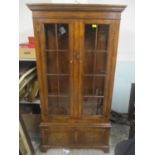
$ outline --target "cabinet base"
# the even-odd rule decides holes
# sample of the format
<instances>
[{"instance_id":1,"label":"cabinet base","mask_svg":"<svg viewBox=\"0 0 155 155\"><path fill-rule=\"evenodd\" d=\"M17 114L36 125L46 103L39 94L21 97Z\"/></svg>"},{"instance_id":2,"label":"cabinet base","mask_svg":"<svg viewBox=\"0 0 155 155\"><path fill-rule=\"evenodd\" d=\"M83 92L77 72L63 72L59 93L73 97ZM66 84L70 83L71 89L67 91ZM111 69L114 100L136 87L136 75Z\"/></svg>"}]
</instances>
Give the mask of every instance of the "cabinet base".
<instances>
[{"instance_id":1,"label":"cabinet base","mask_svg":"<svg viewBox=\"0 0 155 155\"><path fill-rule=\"evenodd\" d=\"M40 149L42 153L46 153L48 149L57 148L63 148L78 149L89 149L89 148L93 149L91 148L95 149L99 149L103 150L104 153L109 153L110 148L108 147L110 146L96 146L92 147L88 146L63 146L65 147L59 146L51 146L44 145L40 146Z\"/></svg>"},{"instance_id":2,"label":"cabinet base","mask_svg":"<svg viewBox=\"0 0 155 155\"><path fill-rule=\"evenodd\" d=\"M88 124L83 125L77 124L70 125L72 124L63 124L59 123L61 124L48 124L45 126L41 126L41 150L42 152L46 152L48 148L58 148L56 147L63 148L88 148L101 149L106 153L110 152L109 151L109 143L110 129L110 125L106 126L103 124L99 124L98 126L94 124L91 125L91 126Z\"/></svg>"}]
</instances>

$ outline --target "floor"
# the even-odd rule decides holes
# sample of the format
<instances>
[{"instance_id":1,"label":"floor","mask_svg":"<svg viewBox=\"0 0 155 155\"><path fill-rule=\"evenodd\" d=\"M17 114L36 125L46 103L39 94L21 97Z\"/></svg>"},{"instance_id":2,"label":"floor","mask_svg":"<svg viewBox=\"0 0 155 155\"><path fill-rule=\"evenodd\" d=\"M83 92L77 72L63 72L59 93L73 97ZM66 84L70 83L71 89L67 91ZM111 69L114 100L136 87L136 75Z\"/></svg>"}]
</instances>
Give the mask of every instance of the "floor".
<instances>
[{"instance_id":1,"label":"floor","mask_svg":"<svg viewBox=\"0 0 155 155\"><path fill-rule=\"evenodd\" d=\"M35 149L36 151L35 155L105 155L103 154L108 155L114 155L114 151L116 144L123 140L124 140L128 139L129 127L130 126L117 124L112 124L111 134L110 139L110 152L105 154L102 150L98 149L69 149L65 148L59 149L50 149L46 152L48 153L41 153L39 148L37 144L36 147Z\"/></svg>"}]
</instances>

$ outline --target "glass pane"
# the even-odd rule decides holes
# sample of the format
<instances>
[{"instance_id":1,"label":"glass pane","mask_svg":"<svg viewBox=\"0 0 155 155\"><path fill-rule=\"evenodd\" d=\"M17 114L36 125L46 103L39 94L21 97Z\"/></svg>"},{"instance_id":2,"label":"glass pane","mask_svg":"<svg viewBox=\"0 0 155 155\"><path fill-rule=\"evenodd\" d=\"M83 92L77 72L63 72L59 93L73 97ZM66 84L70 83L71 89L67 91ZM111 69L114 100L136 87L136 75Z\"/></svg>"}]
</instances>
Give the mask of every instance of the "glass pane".
<instances>
[{"instance_id":1,"label":"glass pane","mask_svg":"<svg viewBox=\"0 0 155 155\"><path fill-rule=\"evenodd\" d=\"M57 52L47 52L45 53L46 65L46 71L47 73L56 74L58 72L57 61Z\"/></svg>"},{"instance_id":2,"label":"glass pane","mask_svg":"<svg viewBox=\"0 0 155 155\"><path fill-rule=\"evenodd\" d=\"M58 81L59 83L58 78L57 76L47 76L48 90L48 94L54 95L58 95Z\"/></svg>"},{"instance_id":3,"label":"glass pane","mask_svg":"<svg viewBox=\"0 0 155 155\"><path fill-rule=\"evenodd\" d=\"M48 108L48 113L54 115L68 115L69 113L69 98L65 97L67 98L63 97L48 97L48 103L49 101Z\"/></svg>"},{"instance_id":4,"label":"glass pane","mask_svg":"<svg viewBox=\"0 0 155 155\"><path fill-rule=\"evenodd\" d=\"M55 34L56 29L56 25L54 24L46 24L45 27L46 42L46 49L56 49L56 32Z\"/></svg>"},{"instance_id":5,"label":"glass pane","mask_svg":"<svg viewBox=\"0 0 155 155\"><path fill-rule=\"evenodd\" d=\"M59 73L68 74L69 74L69 51L65 52L60 52L58 53L59 67Z\"/></svg>"},{"instance_id":6,"label":"glass pane","mask_svg":"<svg viewBox=\"0 0 155 155\"><path fill-rule=\"evenodd\" d=\"M69 62L70 57L69 44L69 25L67 24L45 24L44 29L45 27L45 43L46 41L45 48L45 53L46 73L47 80L48 98L48 113L51 115L66 115L70 114L69 110L70 110L69 94L70 94L69 90L70 86L69 79L70 75Z\"/></svg>"},{"instance_id":7,"label":"glass pane","mask_svg":"<svg viewBox=\"0 0 155 155\"><path fill-rule=\"evenodd\" d=\"M84 55L84 68L85 74L93 74L94 66L93 62L94 60L94 53L92 52L85 52Z\"/></svg>"},{"instance_id":8,"label":"glass pane","mask_svg":"<svg viewBox=\"0 0 155 155\"><path fill-rule=\"evenodd\" d=\"M84 46L85 44L84 59L84 67L83 88L83 108L82 114L85 115L102 115L103 113L103 108L104 100L103 102L104 96L104 89L106 73L107 56L108 52L107 53L108 44L108 40L109 26L104 24L86 24L85 27L85 41Z\"/></svg>"},{"instance_id":9,"label":"glass pane","mask_svg":"<svg viewBox=\"0 0 155 155\"><path fill-rule=\"evenodd\" d=\"M64 50L69 48L69 33L68 24L45 24L45 29L46 45L46 49L49 50L61 49Z\"/></svg>"},{"instance_id":10,"label":"glass pane","mask_svg":"<svg viewBox=\"0 0 155 155\"><path fill-rule=\"evenodd\" d=\"M85 27L85 49L88 50L94 50L95 48L95 43L96 29L91 26L93 25L89 24L86 24Z\"/></svg>"},{"instance_id":11,"label":"glass pane","mask_svg":"<svg viewBox=\"0 0 155 155\"><path fill-rule=\"evenodd\" d=\"M59 44L58 49L68 49L69 45L69 39L68 41L69 36L67 35L69 34L68 31L69 33L68 29L68 25L66 24L58 24L58 46Z\"/></svg>"},{"instance_id":12,"label":"glass pane","mask_svg":"<svg viewBox=\"0 0 155 155\"><path fill-rule=\"evenodd\" d=\"M107 52L95 52L97 51L91 52L87 52L87 50L84 54L84 70L85 74L103 74L103 76L106 72L107 55Z\"/></svg>"},{"instance_id":13,"label":"glass pane","mask_svg":"<svg viewBox=\"0 0 155 155\"><path fill-rule=\"evenodd\" d=\"M105 77L100 76L102 77L92 76L91 77L85 76L84 79L83 83L84 83L83 95L86 96L103 96L104 94L104 85Z\"/></svg>"},{"instance_id":14,"label":"glass pane","mask_svg":"<svg viewBox=\"0 0 155 155\"><path fill-rule=\"evenodd\" d=\"M103 111L102 108L103 110L103 97L98 97L100 98L96 97L97 98L93 97L91 97L87 98L89 97L84 97L83 100L83 112L81 112L85 115L101 115Z\"/></svg>"},{"instance_id":15,"label":"glass pane","mask_svg":"<svg viewBox=\"0 0 155 155\"><path fill-rule=\"evenodd\" d=\"M107 50L108 43L107 43L109 27L108 25L104 25L100 24L98 25L97 26L97 45L96 49L98 50L102 50L103 53L103 50Z\"/></svg>"},{"instance_id":16,"label":"glass pane","mask_svg":"<svg viewBox=\"0 0 155 155\"><path fill-rule=\"evenodd\" d=\"M106 52L100 53L102 52L98 52L97 54L96 52L96 58L95 56L96 62L95 61L96 64L94 72L96 74L100 74L104 75L106 73L106 69L107 57L107 53Z\"/></svg>"},{"instance_id":17,"label":"glass pane","mask_svg":"<svg viewBox=\"0 0 155 155\"><path fill-rule=\"evenodd\" d=\"M60 76L59 78L60 92L61 95L67 95L65 96L69 95L69 76Z\"/></svg>"},{"instance_id":18,"label":"glass pane","mask_svg":"<svg viewBox=\"0 0 155 155\"><path fill-rule=\"evenodd\" d=\"M46 66L47 71L45 71L49 74L55 74L59 73L64 74L69 74L69 51L64 52L60 51L54 51L50 52L46 52L45 55L46 62L47 66L46 64L47 68Z\"/></svg>"}]
</instances>

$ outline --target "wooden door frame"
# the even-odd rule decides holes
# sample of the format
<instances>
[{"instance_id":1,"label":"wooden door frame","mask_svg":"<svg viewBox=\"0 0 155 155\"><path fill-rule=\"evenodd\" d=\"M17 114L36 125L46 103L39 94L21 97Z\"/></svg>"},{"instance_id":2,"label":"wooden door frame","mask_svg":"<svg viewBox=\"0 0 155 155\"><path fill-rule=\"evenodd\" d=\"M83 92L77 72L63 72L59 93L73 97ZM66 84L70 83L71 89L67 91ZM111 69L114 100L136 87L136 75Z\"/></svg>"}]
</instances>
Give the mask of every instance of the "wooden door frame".
<instances>
[{"instance_id":1,"label":"wooden door frame","mask_svg":"<svg viewBox=\"0 0 155 155\"><path fill-rule=\"evenodd\" d=\"M70 63L72 60L73 58L73 27L74 25L73 20L67 19L55 19L49 18L51 19L47 19L41 18L43 19L38 19L38 22L40 30L38 34L39 35L35 35L35 38L38 37L40 38L40 47L36 52L39 56L38 55L37 60L39 63L39 67L37 67L38 72L40 72L39 75L40 76L39 85L40 89L42 90L40 95L42 96L41 104L42 110L42 117L43 121L60 120L67 120L72 118L73 116L73 105L73 94L72 96L73 90L73 65ZM70 114L68 115L49 115L48 112L48 99L47 84L46 71L45 73L46 67L44 55L45 43L45 39L44 24L48 24L57 23L62 23L69 24L69 46L70 56L70 60L69 64L70 64L70 80L69 78L70 86ZM37 26L35 29L37 30Z\"/></svg>"},{"instance_id":2,"label":"wooden door frame","mask_svg":"<svg viewBox=\"0 0 155 155\"><path fill-rule=\"evenodd\" d=\"M111 104L112 100L113 83L114 77L115 68L117 49L118 38L119 24L119 20L112 20L94 19L86 19L82 20L83 19L79 20L80 29L79 38L80 41L79 46L80 57L82 60L80 61L79 62L79 72L81 76L80 78L79 76L79 88L78 92L79 96L78 102L79 100L78 118L82 120L93 121L97 121L107 122L109 121ZM87 24L108 24L109 26L109 30L108 47L108 51L107 62L106 71L107 71L105 80L104 93L104 98L103 115L91 115L93 116L86 115L82 115L82 89L83 83L82 85L83 75L83 61L84 55L83 57L84 49L84 25Z\"/></svg>"}]
</instances>

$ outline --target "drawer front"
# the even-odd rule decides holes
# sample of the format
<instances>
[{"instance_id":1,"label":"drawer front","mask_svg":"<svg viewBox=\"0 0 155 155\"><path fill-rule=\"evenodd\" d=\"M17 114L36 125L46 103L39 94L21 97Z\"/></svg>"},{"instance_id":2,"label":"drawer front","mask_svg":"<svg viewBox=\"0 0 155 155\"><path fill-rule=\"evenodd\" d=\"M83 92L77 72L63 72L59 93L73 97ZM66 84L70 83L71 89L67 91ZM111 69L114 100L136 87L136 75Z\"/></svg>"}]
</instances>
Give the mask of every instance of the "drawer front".
<instances>
[{"instance_id":1,"label":"drawer front","mask_svg":"<svg viewBox=\"0 0 155 155\"><path fill-rule=\"evenodd\" d=\"M71 129L56 129L58 130L54 129L44 129L44 143L45 145L60 146L65 146L69 145L73 143L73 134Z\"/></svg>"},{"instance_id":2,"label":"drawer front","mask_svg":"<svg viewBox=\"0 0 155 155\"><path fill-rule=\"evenodd\" d=\"M108 144L109 134L109 129L101 129L87 128L89 129L84 129L78 130L78 133L77 144L82 145L106 145Z\"/></svg>"},{"instance_id":3,"label":"drawer front","mask_svg":"<svg viewBox=\"0 0 155 155\"><path fill-rule=\"evenodd\" d=\"M42 145L53 146L53 147L58 146L62 147L69 146L82 146L107 146L109 142L109 138L110 128L88 127L69 127L63 126L65 127L53 127L43 128L41 129L42 133Z\"/></svg>"}]
</instances>

